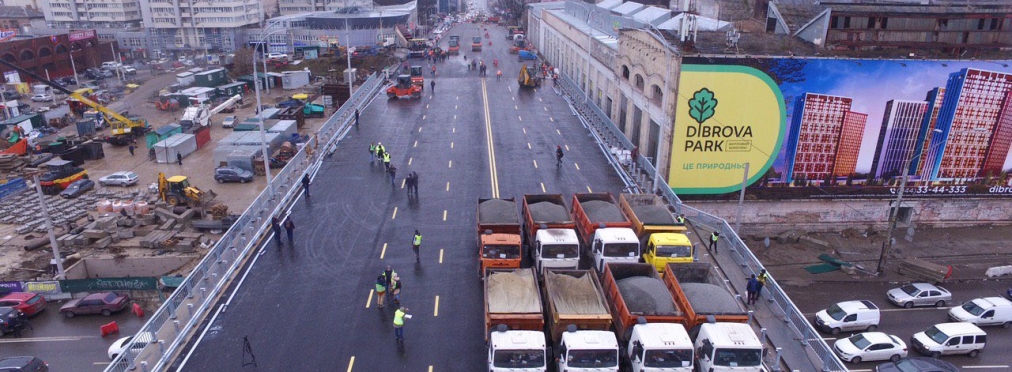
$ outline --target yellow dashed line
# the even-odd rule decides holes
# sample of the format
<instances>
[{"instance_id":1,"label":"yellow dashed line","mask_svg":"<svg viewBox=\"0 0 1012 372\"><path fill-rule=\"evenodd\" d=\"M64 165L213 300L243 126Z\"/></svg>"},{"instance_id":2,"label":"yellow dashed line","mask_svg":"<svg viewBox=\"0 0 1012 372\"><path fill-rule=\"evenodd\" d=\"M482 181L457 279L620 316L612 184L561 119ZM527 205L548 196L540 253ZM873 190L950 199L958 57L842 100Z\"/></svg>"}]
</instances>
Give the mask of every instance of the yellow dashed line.
<instances>
[{"instance_id":1,"label":"yellow dashed line","mask_svg":"<svg viewBox=\"0 0 1012 372\"><path fill-rule=\"evenodd\" d=\"M447 210L444 210L443 217L443 221L446 221L447 217Z\"/></svg>"},{"instance_id":2,"label":"yellow dashed line","mask_svg":"<svg viewBox=\"0 0 1012 372\"><path fill-rule=\"evenodd\" d=\"M453 118L455 121L457 119L457 115L454 115Z\"/></svg>"},{"instance_id":3,"label":"yellow dashed line","mask_svg":"<svg viewBox=\"0 0 1012 372\"><path fill-rule=\"evenodd\" d=\"M547 192L543 182L541 183L540 184L541 188L543 193L546 193Z\"/></svg>"},{"instance_id":4,"label":"yellow dashed line","mask_svg":"<svg viewBox=\"0 0 1012 372\"><path fill-rule=\"evenodd\" d=\"M428 368L428 371L426 372L433 372L433 366L430 365Z\"/></svg>"},{"instance_id":5,"label":"yellow dashed line","mask_svg":"<svg viewBox=\"0 0 1012 372\"><path fill-rule=\"evenodd\" d=\"M588 193L593 193L593 192L590 186L587 186Z\"/></svg>"},{"instance_id":6,"label":"yellow dashed line","mask_svg":"<svg viewBox=\"0 0 1012 372\"><path fill-rule=\"evenodd\" d=\"M446 189L447 193L449 190L450 184L449 180L446 184Z\"/></svg>"},{"instance_id":7,"label":"yellow dashed line","mask_svg":"<svg viewBox=\"0 0 1012 372\"><path fill-rule=\"evenodd\" d=\"M350 359L349 364L347 370L347 372L351 372L354 364L355 358L353 355ZM431 371L432 370L428 371L431 372Z\"/></svg>"},{"instance_id":8,"label":"yellow dashed line","mask_svg":"<svg viewBox=\"0 0 1012 372\"><path fill-rule=\"evenodd\" d=\"M539 102L543 102L543 99L539 97L539 99L538 97Z\"/></svg>"},{"instance_id":9,"label":"yellow dashed line","mask_svg":"<svg viewBox=\"0 0 1012 372\"><path fill-rule=\"evenodd\" d=\"M365 307L368 308L371 306L371 301L375 291L376 290L372 289L371 288L370 293ZM349 369L350 371L350 368Z\"/></svg>"},{"instance_id":10,"label":"yellow dashed line","mask_svg":"<svg viewBox=\"0 0 1012 372\"><path fill-rule=\"evenodd\" d=\"M457 97L454 99L459 100L459 96L455 96Z\"/></svg>"},{"instance_id":11,"label":"yellow dashed line","mask_svg":"<svg viewBox=\"0 0 1012 372\"><path fill-rule=\"evenodd\" d=\"M456 127L452 128L452 133L455 133L455 128Z\"/></svg>"},{"instance_id":12,"label":"yellow dashed line","mask_svg":"<svg viewBox=\"0 0 1012 372\"><path fill-rule=\"evenodd\" d=\"M527 128L522 128L524 134L527 134L526 129Z\"/></svg>"},{"instance_id":13,"label":"yellow dashed line","mask_svg":"<svg viewBox=\"0 0 1012 372\"><path fill-rule=\"evenodd\" d=\"M429 104L426 104L425 108L428 109L429 108Z\"/></svg>"},{"instance_id":14,"label":"yellow dashed line","mask_svg":"<svg viewBox=\"0 0 1012 372\"><path fill-rule=\"evenodd\" d=\"M385 255L385 252L387 248L388 244L389 243L384 243L383 247L382 248L380 258L381 260L384 259Z\"/></svg>"},{"instance_id":15,"label":"yellow dashed line","mask_svg":"<svg viewBox=\"0 0 1012 372\"><path fill-rule=\"evenodd\" d=\"M418 129L419 134L422 130L422 127L421 126L418 128Z\"/></svg>"},{"instance_id":16,"label":"yellow dashed line","mask_svg":"<svg viewBox=\"0 0 1012 372\"><path fill-rule=\"evenodd\" d=\"M568 143L567 145L564 145L566 149L566 151L568 151L571 149L568 147Z\"/></svg>"},{"instance_id":17,"label":"yellow dashed line","mask_svg":"<svg viewBox=\"0 0 1012 372\"><path fill-rule=\"evenodd\" d=\"M561 135L561 133L557 128L556 132L557 130L557 134Z\"/></svg>"},{"instance_id":18,"label":"yellow dashed line","mask_svg":"<svg viewBox=\"0 0 1012 372\"><path fill-rule=\"evenodd\" d=\"M452 150L454 148L454 144L455 143L451 142L451 146L450 146Z\"/></svg>"},{"instance_id":19,"label":"yellow dashed line","mask_svg":"<svg viewBox=\"0 0 1012 372\"><path fill-rule=\"evenodd\" d=\"M443 263L444 251L444 249L440 249L439 262L441 264Z\"/></svg>"},{"instance_id":20,"label":"yellow dashed line","mask_svg":"<svg viewBox=\"0 0 1012 372\"><path fill-rule=\"evenodd\" d=\"M528 141L527 145L528 149L532 149L531 145Z\"/></svg>"},{"instance_id":21,"label":"yellow dashed line","mask_svg":"<svg viewBox=\"0 0 1012 372\"><path fill-rule=\"evenodd\" d=\"M395 208L392 215L391 219L395 219L397 214L398 208L399 207L395 207Z\"/></svg>"},{"instance_id":22,"label":"yellow dashed line","mask_svg":"<svg viewBox=\"0 0 1012 372\"><path fill-rule=\"evenodd\" d=\"M426 115L422 115L424 116L420 119L425 120L426 119Z\"/></svg>"},{"instance_id":23,"label":"yellow dashed line","mask_svg":"<svg viewBox=\"0 0 1012 372\"><path fill-rule=\"evenodd\" d=\"M537 170L538 166L537 161L535 160L533 160L534 166Z\"/></svg>"},{"instance_id":24,"label":"yellow dashed line","mask_svg":"<svg viewBox=\"0 0 1012 372\"><path fill-rule=\"evenodd\" d=\"M434 315L434 317L438 317L439 309L439 295L435 296Z\"/></svg>"},{"instance_id":25,"label":"yellow dashed line","mask_svg":"<svg viewBox=\"0 0 1012 372\"><path fill-rule=\"evenodd\" d=\"M543 107L543 108L547 113L548 109L547 107Z\"/></svg>"},{"instance_id":26,"label":"yellow dashed line","mask_svg":"<svg viewBox=\"0 0 1012 372\"><path fill-rule=\"evenodd\" d=\"M581 170L580 169L577 163L574 162L574 166L575 166L577 170Z\"/></svg>"},{"instance_id":27,"label":"yellow dashed line","mask_svg":"<svg viewBox=\"0 0 1012 372\"><path fill-rule=\"evenodd\" d=\"M554 118L552 117L550 117L550 121L553 122L554 122Z\"/></svg>"},{"instance_id":28,"label":"yellow dashed line","mask_svg":"<svg viewBox=\"0 0 1012 372\"><path fill-rule=\"evenodd\" d=\"M418 140L414 141L413 147L417 147L418 143L417 141Z\"/></svg>"},{"instance_id":29,"label":"yellow dashed line","mask_svg":"<svg viewBox=\"0 0 1012 372\"><path fill-rule=\"evenodd\" d=\"M458 109L458 105L455 105L454 108L455 110Z\"/></svg>"},{"instance_id":30,"label":"yellow dashed line","mask_svg":"<svg viewBox=\"0 0 1012 372\"><path fill-rule=\"evenodd\" d=\"M452 160L450 160L449 163L448 168L452 168Z\"/></svg>"},{"instance_id":31,"label":"yellow dashed line","mask_svg":"<svg viewBox=\"0 0 1012 372\"><path fill-rule=\"evenodd\" d=\"M516 105L514 106L515 110L518 110L518 106Z\"/></svg>"},{"instance_id":32,"label":"yellow dashed line","mask_svg":"<svg viewBox=\"0 0 1012 372\"><path fill-rule=\"evenodd\" d=\"M522 121L522 117L518 116L518 121Z\"/></svg>"}]
</instances>

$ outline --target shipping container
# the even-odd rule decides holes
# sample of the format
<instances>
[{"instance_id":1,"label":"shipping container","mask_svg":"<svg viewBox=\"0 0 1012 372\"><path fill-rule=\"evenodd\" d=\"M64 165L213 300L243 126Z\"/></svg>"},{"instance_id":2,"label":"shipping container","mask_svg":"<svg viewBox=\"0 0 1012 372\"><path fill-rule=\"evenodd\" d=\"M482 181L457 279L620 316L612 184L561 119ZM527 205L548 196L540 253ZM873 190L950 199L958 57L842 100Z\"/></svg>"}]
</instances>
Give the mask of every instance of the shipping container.
<instances>
[{"instance_id":1,"label":"shipping container","mask_svg":"<svg viewBox=\"0 0 1012 372\"><path fill-rule=\"evenodd\" d=\"M79 137L85 137L90 136L95 134L95 124L94 120L88 119L90 120L81 120L77 121L76 125Z\"/></svg>"},{"instance_id":2,"label":"shipping container","mask_svg":"<svg viewBox=\"0 0 1012 372\"><path fill-rule=\"evenodd\" d=\"M195 82L195 78L193 73L189 72L184 72L176 75L177 77L177 83L182 87L190 86Z\"/></svg>"},{"instance_id":3,"label":"shipping container","mask_svg":"<svg viewBox=\"0 0 1012 372\"><path fill-rule=\"evenodd\" d=\"M255 171L254 163L254 159L258 157L262 154L262 149L258 146L238 146L232 153L227 156L227 165L253 172Z\"/></svg>"},{"instance_id":4,"label":"shipping container","mask_svg":"<svg viewBox=\"0 0 1012 372\"><path fill-rule=\"evenodd\" d=\"M275 124L268 129L268 133L280 133L284 139L288 140L292 138L292 135L297 133L297 122L294 120L280 120Z\"/></svg>"},{"instance_id":5,"label":"shipping container","mask_svg":"<svg viewBox=\"0 0 1012 372\"><path fill-rule=\"evenodd\" d=\"M210 130L210 126L204 126L200 127L196 127L192 134L195 136L196 143L197 149L203 148L207 144L210 142L211 138Z\"/></svg>"},{"instance_id":6,"label":"shipping container","mask_svg":"<svg viewBox=\"0 0 1012 372\"><path fill-rule=\"evenodd\" d=\"M204 87L216 87L228 82L228 78L224 68L220 68L210 70L194 73L195 83L197 86Z\"/></svg>"},{"instance_id":7,"label":"shipping container","mask_svg":"<svg viewBox=\"0 0 1012 372\"><path fill-rule=\"evenodd\" d=\"M310 84L310 75L309 71L285 71L281 79L283 89L288 90L301 88Z\"/></svg>"},{"instance_id":8,"label":"shipping container","mask_svg":"<svg viewBox=\"0 0 1012 372\"><path fill-rule=\"evenodd\" d=\"M218 95L230 97L236 95L245 95L248 90L248 82L236 82L234 83L221 85L216 88L218 93Z\"/></svg>"},{"instance_id":9,"label":"shipping container","mask_svg":"<svg viewBox=\"0 0 1012 372\"><path fill-rule=\"evenodd\" d=\"M150 150L157 143L170 137L175 134L182 133L181 125L172 123L174 124L168 124L146 133L146 145Z\"/></svg>"},{"instance_id":10,"label":"shipping container","mask_svg":"<svg viewBox=\"0 0 1012 372\"><path fill-rule=\"evenodd\" d=\"M226 165L230 165L230 159L235 159L237 156L248 153L251 162L253 157L258 156L263 152L259 145L220 145L212 152L213 166L216 167ZM241 167L242 168L252 171L252 163L250 162L249 168Z\"/></svg>"},{"instance_id":11,"label":"shipping container","mask_svg":"<svg viewBox=\"0 0 1012 372\"><path fill-rule=\"evenodd\" d=\"M172 163L177 161L177 154L184 158L197 150L195 135L189 134L176 134L168 138L155 144L154 146L156 157L158 163Z\"/></svg>"}]
</instances>

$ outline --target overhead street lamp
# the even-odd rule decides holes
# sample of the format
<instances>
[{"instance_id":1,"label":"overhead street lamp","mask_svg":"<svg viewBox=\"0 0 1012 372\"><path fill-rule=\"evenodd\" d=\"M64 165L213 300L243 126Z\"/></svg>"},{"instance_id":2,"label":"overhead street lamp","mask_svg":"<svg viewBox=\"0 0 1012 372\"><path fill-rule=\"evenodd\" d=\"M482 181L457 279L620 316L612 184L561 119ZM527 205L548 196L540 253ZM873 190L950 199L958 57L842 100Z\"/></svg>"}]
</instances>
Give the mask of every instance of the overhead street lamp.
<instances>
[{"instance_id":1,"label":"overhead street lamp","mask_svg":"<svg viewBox=\"0 0 1012 372\"><path fill-rule=\"evenodd\" d=\"M271 173L270 168L270 154L266 143L265 120L264 116L260 90L260 82L256 70L256 58L257 54L255 50L252 54L253 77L255 82L254 86L255 92L257 109L259 120L259 129L261 137L261 148L263 155L265 171L265 175L267 180L267 188L273 196L273 190ZM278 25L278 23L270 23L257 37L258 44L266 50L266 40L273 34L285 31L284 27L270 31L270 29ZM264 60L264 70L265 76L263 80L265 87L268 85L266 70L266 55Z\"/></svg>"}]
</instances>

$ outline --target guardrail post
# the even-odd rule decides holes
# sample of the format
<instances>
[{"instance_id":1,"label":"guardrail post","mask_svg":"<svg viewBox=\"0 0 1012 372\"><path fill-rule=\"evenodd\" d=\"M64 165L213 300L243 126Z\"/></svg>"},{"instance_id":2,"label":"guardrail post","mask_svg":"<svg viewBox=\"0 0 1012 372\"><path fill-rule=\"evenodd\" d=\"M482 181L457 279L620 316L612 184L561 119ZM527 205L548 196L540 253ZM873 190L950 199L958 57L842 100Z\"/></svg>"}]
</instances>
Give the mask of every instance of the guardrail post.
<instances>
[{"instance_id":1,"label":"guardrail post","mask_svg":"<svg viewBox=\"0 0 1012 372\"><path fill-rule=\"evenodd\" d=\"M750 324L753 322L754 316L754 312L753 310L749 310L748 313L748 324ZM739 298L740 300L740 296L739 294Z\"/></svg>"},{"instance_id":2,"label":"guardrail post","mask_svg":"<svg viewBox=\"0 0 1012 372\"><path fill-rule=\"evenodd\" d=\"M148 367L148 365L147 361L142 361L141 364L141 368L143 372L147 372L149 371L147 365Z\"/></svg>"},{"instance_id":3,"label":"guardrail post","mask_svg":"<svg viewBox=\"0 0 1012 372\"><path fill-rule=\"evenodd\" d=\"M194 307L192 303L188 304L187 303L188 312L188 316L191 320L192 319L194 315L193 311Z\"/></svg>"},{"instance_id":4,"label":"guardrail post","mask_svg":"<svg viewBox=\"0 0 1012 372\"><path fill-rule=\"evenodd\" d=\"M178 335L179 335L180 332L179 321L174 319L173 324L175 330L175 334Z\"/></svg>"},{"instance_id":5,"label":"guardrail post","mask_svg":"<svg viewBox=\"0 0 1012 372\"><path fill-rule=\"evenodd\" d=\"M782 348L780 347L776 347L775 350L775 358L772 367L773 368L771 372L777 372L781 371L781 366L780 368L781 360L781 356Z\"/></svg>"},{"instance_id":6,"label":"guardrail post","mask_svg":"<svg viewBox=\"0 0 1012 372\"><path fill-rule=\"evenodd\" d=\"M762 328L760 328L760 340L761 342L765 342L766 338L767 329L764 327Z\"/></svg>"},{"instance_id":7,"label":"guardrail post","mask_svg":"<svg viewBox=\"0 0 1012 372\"><path fill-rule=\"evenodd\" d=\"M200 288L201 294L201 301L206 300L207 296L207 291L206 287L202 287Z\"/></svg>"},{"instance_id":8,"label":"guardrail post","mask_svg":"<svg viewBox=\"0 0 1012 372\"><path fill-rule=\"evenodd\" d=\"M176 314L176 304L170 298L167 302L168 308L168 313L170 314L169 319L176 319L177 315Z\"/></svg>"},{"instance_id":9,"label":"guardrail post","mask_svg":"<svg viewBox=\"0 0 1012 372\"><path fill-rule=\"evenodd\" d=\"M165 354L165 347L164 345L165 341L161 339L160 339L155 343L157 343L159 347L159 351L162 356L166 355ZM146 362L142 361L142 365L146 365Z\"/></svg>"}]
</instances>

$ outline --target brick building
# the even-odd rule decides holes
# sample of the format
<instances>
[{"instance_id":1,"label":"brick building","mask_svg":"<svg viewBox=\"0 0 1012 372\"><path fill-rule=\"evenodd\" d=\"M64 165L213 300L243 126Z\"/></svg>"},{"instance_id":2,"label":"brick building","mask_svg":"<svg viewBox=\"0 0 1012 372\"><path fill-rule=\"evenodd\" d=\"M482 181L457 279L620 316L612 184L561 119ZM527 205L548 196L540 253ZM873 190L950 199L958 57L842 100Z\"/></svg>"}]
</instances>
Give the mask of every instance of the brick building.
<instances>
[{"instance_id":1,"label":"brick building","mask_svg":"<svg viewBox=\"0 0 1012 372\"><path fill-rule=\"evenodd\" d=\"M47 71L51 78L73 75L69 54L73 56L74 64L79 71L87 68L100 66L103 61L114 61L110 45L115 43L99 43L94 30L83 30L59 35L21 38L17 38L0 43L0 58L16 64L41 76L45 76ZM0 74L6 75L11 69L0 65ZM21 75L21 82L30 82L30 77Z\"/></svg>"}]
</instances>

